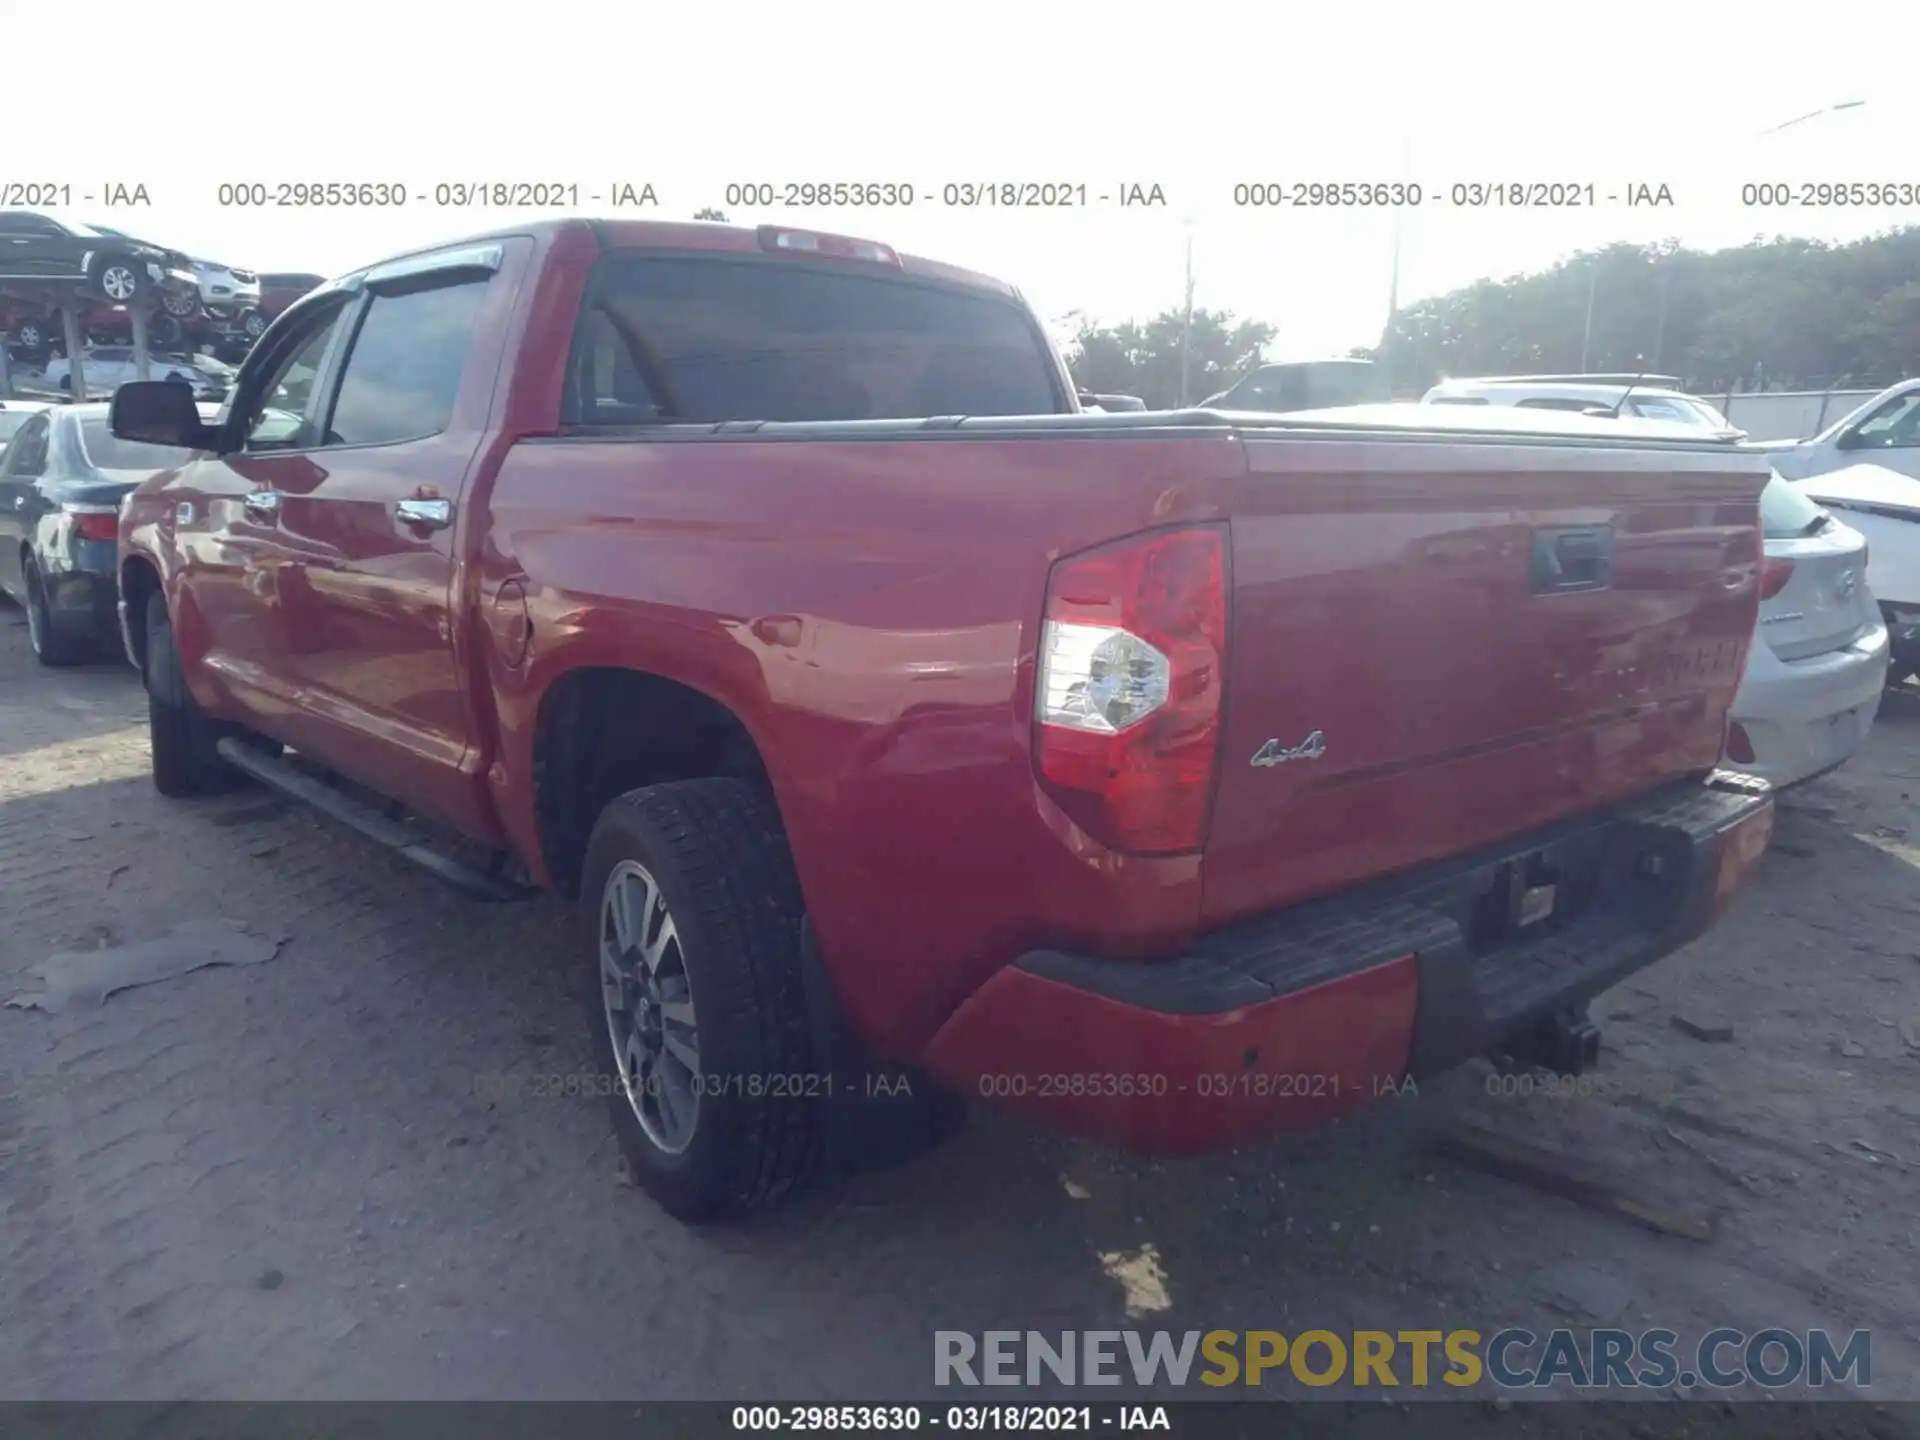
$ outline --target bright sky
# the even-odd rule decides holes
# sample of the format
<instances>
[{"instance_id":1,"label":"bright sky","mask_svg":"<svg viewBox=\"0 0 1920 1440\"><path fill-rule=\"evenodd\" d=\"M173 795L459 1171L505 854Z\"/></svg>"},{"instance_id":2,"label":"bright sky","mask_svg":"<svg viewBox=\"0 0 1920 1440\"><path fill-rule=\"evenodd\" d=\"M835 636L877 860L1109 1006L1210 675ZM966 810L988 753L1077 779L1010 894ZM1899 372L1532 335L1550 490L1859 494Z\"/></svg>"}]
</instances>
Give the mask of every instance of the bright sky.
<instances>
[{"instance_id":1,"label":"bright sky","mask_svg":"<svg viewBox=\"0 0 1920 1440\"><path fill-rule=\"evenodd\" d=\"M860 234L1010 279L1050 321L1076 310L1110 322L1178 305L1190 225L1198 303L1275 323L1280 351L1314 354L1375 341L1387 309L1395 220L1383 213L1235 209L1236 182L1382 180L1420 183L1427 201L1403 220L1400 300L1540 267L1583 247L1667 238L1714 248L1767 232L1843 240L1920 220L1920 209L1742 208L1742 183L1765 180L1920 183L1911 61L1920 26L1910 5L1846 3L1741 10L1701 6L1554 8L1503 3L1348 7L1230 1L1192 9L980 0L964 6L833 3L656 6L585 0L465 7L352 0L168 19L146 2L92 0L85 33L148 36L153 54L199 55L205 90L192 96L194 67L135 65L117 101L112 58L88 46L61 5L17 5L6 23L8 55L75 56L75 90L59 93L54 64L9 65L7 113L35 124L9 136L0 181L70 183L74 204L48 208L234 265L336 273L395 251L509 223L519 212L436 208L436 183L493 180L578 184L585 214L619 182L652 183L667 219L716 204L738 222L777 220ZM937 203L946 183L991 180L1083 183L1092 196L1159 184L1166 209L954 210ZM871 181L910 183L921 197L910 211L759 211L725 202L728 181ZM223 181L395 181L426 200L376 212L222 208ZM1453 184L1488 181L1591 182L1597 209L1463 211L1447 203ZM112 182L146 184L152 208L115 213L81 198ZM1627 208L1626 190L1668 185L1672 208ZM1814 110L1865 101L1760 139L1756 132Z\"/></svg>"}]
</instances>

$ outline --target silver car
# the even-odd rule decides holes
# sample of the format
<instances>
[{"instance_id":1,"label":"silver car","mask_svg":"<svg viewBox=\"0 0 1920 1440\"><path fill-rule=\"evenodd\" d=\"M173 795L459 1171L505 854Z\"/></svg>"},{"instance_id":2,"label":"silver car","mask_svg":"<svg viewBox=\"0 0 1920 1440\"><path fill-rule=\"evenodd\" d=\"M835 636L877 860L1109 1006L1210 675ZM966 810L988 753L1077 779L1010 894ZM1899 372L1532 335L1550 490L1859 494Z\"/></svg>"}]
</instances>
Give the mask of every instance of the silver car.
<instances>
[{"instance_id":1,"label":"silver car","mask_svg":"<svg viewBox=\"0 0 1920 1440\"><path fill-rule=\"evenodd\" d=\"M1867 544L1859 532L1840 522L1800 489L1775 474L1761 494L1764 540L1759 621L1740 689L1733 704L1724 764L1784 787L1806 780L1843 764L1864 741L1877 714L1886 681L1890 640L1879 608L1866 583Z\"/></svg>"}]
</instances>

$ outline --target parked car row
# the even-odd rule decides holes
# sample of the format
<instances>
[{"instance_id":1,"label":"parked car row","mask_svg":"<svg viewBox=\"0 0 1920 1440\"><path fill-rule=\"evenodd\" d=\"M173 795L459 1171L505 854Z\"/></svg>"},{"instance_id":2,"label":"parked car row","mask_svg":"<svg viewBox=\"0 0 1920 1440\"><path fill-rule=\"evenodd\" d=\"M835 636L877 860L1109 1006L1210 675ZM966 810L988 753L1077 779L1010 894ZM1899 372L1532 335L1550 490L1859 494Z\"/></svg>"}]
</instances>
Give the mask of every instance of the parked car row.
<instances>
[{"instance_id":1,"label":"parked car row","mask_svg":"<svg viewBox=\"0 0 1920 1440\"><path fill-rule=\"evenodd\" d=\"M108 402L14 408L9 401L0 416L22 415L0 457L0 588L25 609L32 652L44 665L62 666L117 653L117 541L120 503L143 479L188 459L188 451L115 438L109 427ZM211 420L218 407L203 404L201 414Z\"/></svg>"},{"instance_id":2,"label":"parked car row","mask_svg":"<svg viewBox=\"0 0 1920 1440\"><path fill-rule=\"evenodd\" d=\"M131 343L133 312L149 315L149 343L161 348L212 349L224 359L237 359L284 307L322 282L318 274L291 272L260 273L158 246L113 227L63 221L31 211L0 211L0 324L13 354L29 361L44 361L66 349L64 309L78 301L83 307L77 318L83 339L99 343Z\"/></svg>"},{"instance_id":3,"label":"parked car row","mask_svg":"<svg viewBox=\"0 0 1920 1440\"><path fill-rule=\"evenodd\" d=\"M187 384L197 399L216 401L226 399L234 368L208 355L149 354L147 378ZM89 397L109 397L120 385L139 378L137 357L131 348L122 346L96 346L86 352L79 365ZM72 393L74 364L62 356L49 360L37 376L40 386Z\"/></svg>"}]
</instances>

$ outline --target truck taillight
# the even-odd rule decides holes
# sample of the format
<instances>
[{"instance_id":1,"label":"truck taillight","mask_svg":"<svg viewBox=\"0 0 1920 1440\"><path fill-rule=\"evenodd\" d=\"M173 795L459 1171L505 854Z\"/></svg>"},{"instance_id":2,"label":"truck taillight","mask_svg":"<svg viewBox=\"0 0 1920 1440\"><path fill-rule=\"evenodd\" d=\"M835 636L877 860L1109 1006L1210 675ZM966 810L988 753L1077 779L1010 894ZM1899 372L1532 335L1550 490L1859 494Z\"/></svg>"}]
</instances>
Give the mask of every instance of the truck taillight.
<instances>
[{"instance_id":1,"label":"truck taillight","mask_svg":"<svg viewBox=\"0 0 1920 1440\"><path fill-rule=\"evenodd\" d=\"M1209 525L1147 533L1063 559L1050 574L1036 677L1036 769L1049 794L1077 824L1109 848L1136 854L1167 854L1198 849L1204 841L1217 768L1226 646L1227 564L1225 526Z\"/></svg>"}]
</instances>

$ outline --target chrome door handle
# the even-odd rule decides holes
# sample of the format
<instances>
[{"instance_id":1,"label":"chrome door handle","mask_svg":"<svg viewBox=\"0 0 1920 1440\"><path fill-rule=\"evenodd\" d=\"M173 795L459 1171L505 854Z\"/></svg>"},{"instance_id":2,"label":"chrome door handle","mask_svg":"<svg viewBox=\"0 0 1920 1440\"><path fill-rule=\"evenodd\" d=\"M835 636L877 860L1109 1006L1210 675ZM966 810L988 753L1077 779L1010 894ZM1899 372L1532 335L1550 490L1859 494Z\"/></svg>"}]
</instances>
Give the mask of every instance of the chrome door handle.
<instances>
[{"instance_id":1,"label":"chrome door handle","mask_svg":"<svg viewBox=\"0 0 1920 1440\"><path fill-rule=\"evenodd\" d=\"M395 503L396 516L405 524L434 529L446 528L452 523L453 511L452 501L444 499L403 499Z\"/></svg>"},{"instance_id":2,"label":"chrome door handle","mask_svg":"<svg viewBox=\"0 0 1920 1440\"><path fill-rule=\"evenodd\" d=\"M269 490L250 492L243 499L243 507L248 513L265 518L277 517L280 507L282 497L278 492Z\"/></svg>"}]
</instances>

